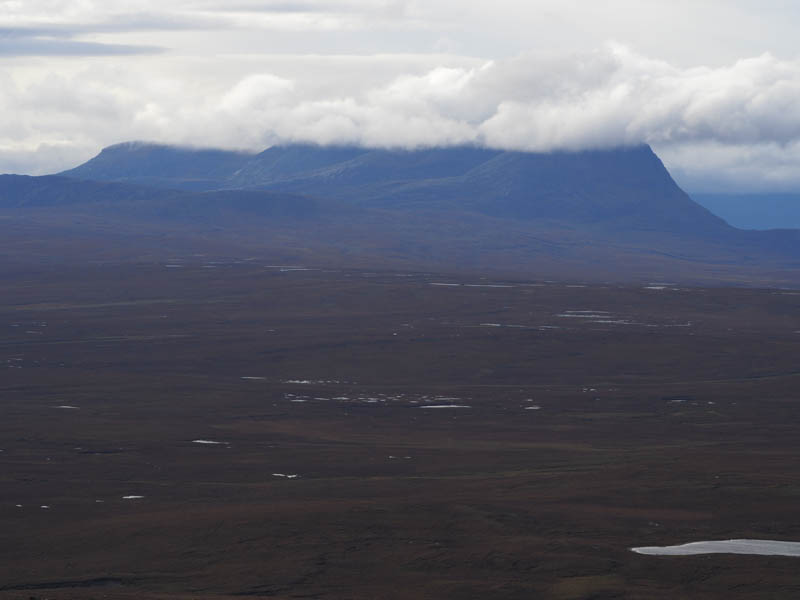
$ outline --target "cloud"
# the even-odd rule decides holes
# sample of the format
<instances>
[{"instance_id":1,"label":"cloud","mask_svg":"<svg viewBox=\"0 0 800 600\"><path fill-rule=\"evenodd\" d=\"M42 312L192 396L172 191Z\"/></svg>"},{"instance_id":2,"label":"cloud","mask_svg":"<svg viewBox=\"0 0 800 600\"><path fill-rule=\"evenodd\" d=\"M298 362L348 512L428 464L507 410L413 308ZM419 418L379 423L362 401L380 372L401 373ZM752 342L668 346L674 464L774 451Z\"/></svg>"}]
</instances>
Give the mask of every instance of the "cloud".
<instances>
[{"instance_id":1,"label":"cloud","mask_svg":"<svg viewBox=\"0 0 800 600\"><path fill-rule=\"evenodd\" d=\"M112 44L69 39L67 35L58 32L58 34L22 31L16 31L11 34L0 30L0 56L105 56L147 54L161 53L163 49L156 46L121 44Z\"/></svg>"},{"instance_id":2,"label":"cloud","mask_svg":"<svg viewBox=\"0 0 800 600\"><path fill-rule=\"evenodd\" d=\"M722 193L771 192L797 192L800 188L800 178L797 171L800 166L800 141L783 144L771 142L751 144L727 144L701 141L657 148L662 159L676 180L693 192Z\"/></svg>"},{"instance_id":3,"label":"cloud","mask_svg":"<svg viewBox=\"0 0 800 600\"><path fill-rule=\"evenodd\" d=\"M130 2L118 0L84 0L77 2L66 0L29 0L25 2L0 0L0 25L11 27L59 26L74 31L145 31L192 29L216 29L228 27L237 27L245 29L261 29L265 27L311 29L343 26L349 28L366 27L379 21L402 20L409 19L408 2L401 0L374 0L370 1L322 0L299 2L283 2L261 1L230 3L211 2L200 0L139 0L132 11Z\"/></svg>"},{"instance_id":4,"label":"cloud","mask_svg":"<svg viewBox=\"0 0 800 600\"><path fill-rule=\"evenodd\" d=\"M259 150L282 141L412 148L464 144L533 151L574 150L651 143L682 181L697 186L741 186L745 178L752 184L776 188L800 185L800 60L781 60L767 53L720 67L681 67L638 54L623 46L611 44L595 51L561 56L532 55L488 62L433 55L413 66L394 57L320 57L288 58L267 71L252 59L236 66L242 76L175 77L173 72L150 69L143 63L96 66L71 73L40 72L20 80L9 74L0 83L0 161L15 151L33 161L41 145L44 165L31 170L62 168L78 163L89 149L129 139ZM70 164L59 163L70 144L79 150ZM1 169L18 168L25 160L7 158Z\"/></svg>"},{"instance_id":5,"label":"cloud","mask_svg":"<svg viewBox=\"0 0 800 600\"><path fill-rule=\"evenodd\" d=\"M767 54L717 69L703 68L680 69L667 63L643 57L617 44L593 53L555 58L522 57L504 61L489 61L479 67L437 67L423 74L399 76L385 85L358 90L344 90L341 97L314 98L295 93L303 86L283 83L279 99L273 95L274 81L265 75L234 88L242 110L232 117L260 123L262 133L271 138L328 143L336 141L381 146L414 147L468 142L499 148L535 151L574 150L646 143L667 146L704 142L733 147L769 144L784 146L800 139L800 61L781 61ZM325 128L327 122L340 133L341 138Z\"/></svg>"}]
</instances>

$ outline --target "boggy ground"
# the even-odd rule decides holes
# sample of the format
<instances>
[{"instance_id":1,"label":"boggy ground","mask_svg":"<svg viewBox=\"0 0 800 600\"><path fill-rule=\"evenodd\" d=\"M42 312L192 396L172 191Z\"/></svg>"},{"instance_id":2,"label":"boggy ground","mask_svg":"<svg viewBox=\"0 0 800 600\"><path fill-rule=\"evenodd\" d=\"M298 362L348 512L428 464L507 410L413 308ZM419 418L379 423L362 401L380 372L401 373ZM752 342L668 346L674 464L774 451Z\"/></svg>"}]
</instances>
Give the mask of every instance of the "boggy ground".
<instances>
[{"instance_id":1,"label":"boggy ground","mask_svg":"<svg viewBox=\"0 0 800 600\"><path fill-rule=\"evenodd\" d=\"M759 289L690 289L661 283L634 287L492 280L416 273L296 270L250 261L208 263L197 257L164 264L8 269L0 285L0 599L149 599L234 598L426 599L800 598L799 559L722 555L662 558L631 553L629 547L744 537L800 541L800 472L798 466L800 291Z\"/></svg>"}]
</instances>

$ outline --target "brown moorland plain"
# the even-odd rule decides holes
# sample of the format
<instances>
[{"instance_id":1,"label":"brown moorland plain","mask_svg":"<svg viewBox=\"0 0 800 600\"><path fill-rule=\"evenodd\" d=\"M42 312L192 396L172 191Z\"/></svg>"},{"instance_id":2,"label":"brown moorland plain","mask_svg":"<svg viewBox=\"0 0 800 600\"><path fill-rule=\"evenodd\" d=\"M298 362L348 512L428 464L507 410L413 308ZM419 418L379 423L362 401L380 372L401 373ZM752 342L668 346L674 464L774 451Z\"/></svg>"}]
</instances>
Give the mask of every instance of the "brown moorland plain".
<instances>
[{"instance_id":1,"label":"brown moorland plain","mask_svg":"<svg viewBox=\"0 0 800 600\"><path fill-rule=\"evenodd\" d=\"M490 279L478 276L337 269L309 270L257 260L206 262L197 257L157 264L7 267L0 281L0 599L71 600L285 598L376 599L707 599L800 598L797 558L724 555L661 557L636 555L630 547L719 539L754 538L800 541L799 401L800 292L790 290L682 287L665 282L635 286Z\"/></svg>"}]
</instances>

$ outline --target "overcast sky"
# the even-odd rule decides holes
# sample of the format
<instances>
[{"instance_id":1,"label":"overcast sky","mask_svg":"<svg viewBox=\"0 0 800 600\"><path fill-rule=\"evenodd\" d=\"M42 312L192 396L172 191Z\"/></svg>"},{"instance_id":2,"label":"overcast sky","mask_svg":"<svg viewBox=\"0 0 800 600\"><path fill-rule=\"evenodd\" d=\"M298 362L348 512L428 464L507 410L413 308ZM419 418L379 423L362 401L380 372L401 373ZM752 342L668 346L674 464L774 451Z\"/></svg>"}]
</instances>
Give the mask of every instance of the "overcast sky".
<instances>
[{"instance_id":1,"label":"overcast sky","mask_svg":"<svg viewBox=\"0 0 800 600\"><path fill-rule=\"evenodd\" d=\"M691 191L800 191L800 3L793 0L411 0L125 0L0 0L0 172L49 173L80 164L108 144L136 140L260 150L281 140L411 147L466 143L538 151L608 147L624 144L650 143L682 186Z\"/></svg>"}]
</instances>

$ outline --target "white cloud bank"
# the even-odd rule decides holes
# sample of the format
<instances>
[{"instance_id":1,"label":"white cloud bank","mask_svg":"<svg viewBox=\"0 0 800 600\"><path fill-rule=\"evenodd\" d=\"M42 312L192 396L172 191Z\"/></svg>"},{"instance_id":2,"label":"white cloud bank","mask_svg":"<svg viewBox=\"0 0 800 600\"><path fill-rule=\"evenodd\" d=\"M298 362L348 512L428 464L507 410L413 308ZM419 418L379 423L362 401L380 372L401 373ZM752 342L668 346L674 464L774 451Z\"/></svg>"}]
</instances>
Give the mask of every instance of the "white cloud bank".
<instances>
[{"instance_id":1,"label":"white cloud bank","mask_svg":"<svg viewBox=\"0 0 800 600\"><path fill-rule=\"evenodd\" d=\"M406 148L466 144L535 151L572 150L649 143L661 154L683 184L693 189L799 189L800 180L800 60L782 60L768 54L741 60L727 66L686 68L646 57L620 45L610 44L596 51L560 56L535 55L488 61L453 56L401 57L287 57L257 60L245 57L225 68L178 57L91 62L67 69L31 63L24 69L0 69L0 171L42 173L74 166L108 144L135 139L173 143L259 150L278 142L337 143Z\"/></svg>"}]
</instances>

